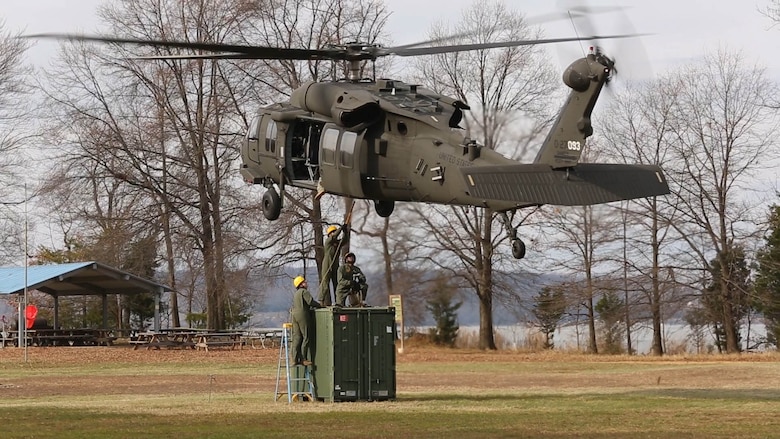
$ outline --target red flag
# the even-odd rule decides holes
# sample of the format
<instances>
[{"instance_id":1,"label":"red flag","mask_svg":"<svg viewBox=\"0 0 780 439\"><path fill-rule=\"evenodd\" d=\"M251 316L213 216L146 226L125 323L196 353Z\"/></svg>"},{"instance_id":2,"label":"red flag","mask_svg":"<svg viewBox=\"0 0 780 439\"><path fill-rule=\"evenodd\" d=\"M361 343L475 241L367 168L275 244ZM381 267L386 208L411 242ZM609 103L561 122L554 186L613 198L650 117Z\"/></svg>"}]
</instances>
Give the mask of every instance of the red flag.
<instances>
[{"instance_id":1,"label":"red flag","mask_svg":"<svg viewBox=\"0 0 780 439\"><path fill-rule=\"evenodd\" d=\"M31 304L26 307L25 311L26 323L26 328L30 330L33 326L36 317L38 312L38 310L36 306Z\"/></svg>"}]
</instances>

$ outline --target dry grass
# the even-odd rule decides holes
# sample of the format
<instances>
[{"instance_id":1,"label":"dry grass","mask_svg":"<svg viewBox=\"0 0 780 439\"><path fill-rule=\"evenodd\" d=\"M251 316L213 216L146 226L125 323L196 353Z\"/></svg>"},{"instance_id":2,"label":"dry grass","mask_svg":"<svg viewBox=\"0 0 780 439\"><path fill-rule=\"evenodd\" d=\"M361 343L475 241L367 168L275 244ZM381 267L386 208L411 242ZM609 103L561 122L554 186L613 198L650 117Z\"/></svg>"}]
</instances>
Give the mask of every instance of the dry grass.
<instances>
[{"instance_id":1,"label":"dry grass","mask_svg":"<svg viewBox=\"0 0 780 439\"><path fill-rule=\"evenodd\" d=\"M618 355L590 355L581 353L498 351L484 351L473 349L456 349L409 343L397 358L399 392L441 388L480 389L514 388L528 390L532 388L576 388L609 389L654 387L662 384L682 388L741 387L762 386L769 382L780 383L780 353L729 355L680 355L659 357ZM240 392L247 388L263 388L273 393L279 356L278 349L212 350L208 352L191 350L134 350L127 346L107 347L28 347L26 363L23 349L11 348L0 350L0 395L7 397L44 395L135 394L158 393L168 395L185 394L193 390L192 386L182 386L181 382L190 382L199 388L211 388L221 392ZM41 379L87 368L91 371L89 375L76 376L64 381ZM739 364L743 364L762 373L745 375ZM520 374L502 374L495 372L509 367L524 373ZM247 369L255 372L247 376Z\"/></svg>"},{"instance_id":2,"label":"dry grass","mask_svg":"<svg viewBox=\"0 0 780 439\"><path fill-rule=\"evenodd\" d=\"M415 342L406 344L404 353L397 356L397 401L349 404L274 404L279 349L209 350L133 350L128 346L69 348L28 348L26 362L23 349L14 348L0 349L0 423L6 422L3 437L27 437L24 431L38 431L37 437L232 437L365 437L368 430L376 437L571 437L573 433L580 437L670 437L684 431L686 437L769 437L767 433L780 429L775 413L780 411L780 353L722 356L718 355L649 357L627 356L596 356L577 353L498 351L441 348ZM49 431L41 427L38 412L51 419ZM131 422L137 416L143 423Z\"/></svg>"}]
</instances>

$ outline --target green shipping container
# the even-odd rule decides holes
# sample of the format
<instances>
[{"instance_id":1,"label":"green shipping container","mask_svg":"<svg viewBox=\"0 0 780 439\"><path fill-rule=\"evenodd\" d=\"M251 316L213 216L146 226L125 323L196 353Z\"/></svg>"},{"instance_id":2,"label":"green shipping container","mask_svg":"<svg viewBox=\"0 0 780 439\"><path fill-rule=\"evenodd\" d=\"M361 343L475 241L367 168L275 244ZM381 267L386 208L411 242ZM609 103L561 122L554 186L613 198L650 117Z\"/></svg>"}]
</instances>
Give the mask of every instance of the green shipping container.
<instances>
[{"instance_id":1,"label":"green shipping container","mask_svg":"<svg viewBox=\"0 0 780 439\"><path fill-rule=\"evenodd\" d=\"M315 331L313 378L316 398L327 401L365 401L394 399L396 395L395 318L395 308L379 307L375 308L323 308L315 311Z\"/></svg>"}]
</instances>

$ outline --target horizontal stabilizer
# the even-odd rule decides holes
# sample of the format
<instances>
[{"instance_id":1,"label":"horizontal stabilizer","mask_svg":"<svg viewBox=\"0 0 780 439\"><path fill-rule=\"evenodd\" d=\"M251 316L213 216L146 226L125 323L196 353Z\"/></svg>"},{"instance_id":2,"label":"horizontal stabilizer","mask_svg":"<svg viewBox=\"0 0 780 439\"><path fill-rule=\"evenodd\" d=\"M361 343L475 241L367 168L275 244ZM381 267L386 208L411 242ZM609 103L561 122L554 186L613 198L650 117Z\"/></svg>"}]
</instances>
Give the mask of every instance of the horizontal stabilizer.
<instances>
[{"instance_id":1,"label":"horizontal stabilizer","mask_svg":"<svg viewBox=\"0 0 780 439\"><path fill-rule=\"evenodd\" d=\"M668 194L670 190L660 167L653 165L603 164L581 163L573 167L554 169L546 164L526 164L499 166L485 166L462 168L468 192L471 196L487 200L513 201L519 204L545 204L571 206L580 205L589 205Z\"/></svg>"}]
</instances>

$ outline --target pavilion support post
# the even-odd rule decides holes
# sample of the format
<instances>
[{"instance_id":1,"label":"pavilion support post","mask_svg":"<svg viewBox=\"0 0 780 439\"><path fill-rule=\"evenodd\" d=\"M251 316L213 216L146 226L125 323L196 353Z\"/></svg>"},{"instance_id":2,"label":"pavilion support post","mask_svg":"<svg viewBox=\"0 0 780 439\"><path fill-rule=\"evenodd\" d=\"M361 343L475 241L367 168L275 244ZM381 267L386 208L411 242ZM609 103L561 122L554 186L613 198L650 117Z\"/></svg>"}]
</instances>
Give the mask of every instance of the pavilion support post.
<instances>
[{"instance_id":1,"label":"pavilion support post","mask_svg":"<svg viewBox=\"0 0 780 439\"><path fill-rule=\"evenodd\" d=\"M100 329L108 329L108 295L104 293L101 297L102 299L102 328Z\"/></svg>"},{"instance_id":2,"label":"pavilion support post","mask_svg":"<svg viewBox=\"0 0 780 439\"><path fill-rule=\"evenodd\" d=\"M154 325L154 330L158 332L161 328L161 309L162 293L163 293L162 289L158 289L154 294L155 298Z\"/></svg>"},{"instance_id":3,"label":"pavilion support post","mask_svg":"<svg viewBox=\"0 0 780 439\"><path fill-rule=\"evenodd\" d=\"M17 325L18 347L26 347L26 326L24 310L26 306L26 293L23 297L20 293L18 303L18 316Z\"/></svg>"},{"instance_id":4,"label":"pavilion support post","mask_svg":"<svg viewBox=\"0 0 780 439\"><path fill-rule=\"evenodd\" d=\"M59 316L59 295L55 294L53 296L54 309L53 324L53 328L56 329L60 329Z\"/></svg>"}]
</instances>

